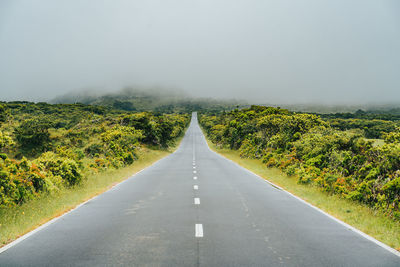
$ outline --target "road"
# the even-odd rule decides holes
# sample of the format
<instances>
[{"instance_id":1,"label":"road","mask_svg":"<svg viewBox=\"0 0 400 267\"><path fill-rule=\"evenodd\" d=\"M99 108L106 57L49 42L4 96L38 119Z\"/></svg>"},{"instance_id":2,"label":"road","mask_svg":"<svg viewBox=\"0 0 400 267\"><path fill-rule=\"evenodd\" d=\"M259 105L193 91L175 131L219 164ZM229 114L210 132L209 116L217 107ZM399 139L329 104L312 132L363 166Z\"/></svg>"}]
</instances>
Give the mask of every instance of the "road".
<instances>
[{"instance_id":1,"label":"road","mask_svg":"<svg viewBox=\"0 0 400 267\"><path fill-rule=\"evenodd\" d=\"M287 193L271 185L228 160L209 150L194 114L189 128L178 150L136 175L62 217L53 223L0 254L0 266L225 266L400 266L400 258Z\"/></svg>"}]
</instances>

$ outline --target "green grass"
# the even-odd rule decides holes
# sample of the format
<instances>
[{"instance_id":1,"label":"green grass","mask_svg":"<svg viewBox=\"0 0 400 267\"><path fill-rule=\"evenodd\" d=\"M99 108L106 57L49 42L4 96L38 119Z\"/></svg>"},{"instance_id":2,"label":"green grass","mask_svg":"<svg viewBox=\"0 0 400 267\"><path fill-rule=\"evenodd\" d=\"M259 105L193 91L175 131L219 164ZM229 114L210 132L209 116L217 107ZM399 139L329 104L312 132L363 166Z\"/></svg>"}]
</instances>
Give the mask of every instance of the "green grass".
<instances>
[{"instance_id":1,"label":"green grass","mask_svg":"<svg viewBox=\"0 0 400 267\"><path fill-rule=\"evenodd\" d=\"M343 221L395 249L400 250L400 222L395 221L381 213L366 206L340 197L336 195L332 195L321 191L318 187L314 186L298 184L297 178L288 176L278 169L274 168L267 168L260 160L254 159L241 158L238 152L233 150L219 148L208 141L210 148L229 159L250 170L267 180L281 187L335 217Z\"/></svg>"},{"instance_id":2,"label":"green grass","mask_svg":"<svg viewBox=\"0 0 400 267\"><path fill-rule=\"evenodd\" d=\"M4 209L0 209L0 247L14 240L20 236L34 229L52 219L59 216L75 207L81 203L95 196L104 192L113 186L169 154L175 149L179 143L178 141L176 146L168 151L166 150L155 150L147 149L139 154L139 159L130 166L116 170L111 170L93 175L87 177L81 185L69 189L65 188L56 193L49 195L45 195L37 199L34 199L20 206Z\"/></svg>"}]
</instances>

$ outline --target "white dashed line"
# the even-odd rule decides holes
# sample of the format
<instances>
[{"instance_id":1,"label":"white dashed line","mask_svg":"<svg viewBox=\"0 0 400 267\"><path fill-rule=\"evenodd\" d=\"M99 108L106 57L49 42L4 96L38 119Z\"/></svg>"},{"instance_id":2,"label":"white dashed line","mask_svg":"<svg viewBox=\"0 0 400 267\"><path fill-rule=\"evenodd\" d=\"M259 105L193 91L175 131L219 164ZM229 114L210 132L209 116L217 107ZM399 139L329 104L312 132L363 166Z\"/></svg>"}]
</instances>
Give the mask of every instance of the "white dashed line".
<instances>
[{"instance_id":1,"label":"white dashed line","mask_svg":"<svg viewBox=\"0 0 400 267\"><path fill-rule=\"evenodd\" d=\"M200 205L200 198L194 198L194 204L196 205Z\"/></svg>"},{"instance_id":2,"label":"white dashed line","mask_svg":"<svg viewBox=\"0 0 400 267\"><path fill-rule=\"evenodd\" d=\"M194 170L193 173L196 173L196 170Z\"/></svg>"},{"instance_id":3,"label":"white dashed line","mask_svg":"<svg viewBox=\"0 0 400 267\"><path fill-rule=\"evenodd\" d=\"M194 167L193 165L193 169L196 169L195 165Z\"/></svg>"},{"instance_id":4,"label":"white dashed line","mask_svg":"<svg viewBox=\"0 0 400 267\"><path fill-rule=\"evenodd\" d=\"M197 180L197 176L194 176L193 179L196 180Z\"/></svg>"},{"instance_id":5,"label":"white dashed line","mask_svg":"<svg viewBox=\"0 0 400 267\"><path fill-rule=\"evenodd\" d=\"M198 188L198 185L195 185L193 186L194 190L198 190L199 186Z\"/></svg>"},{"instance_id":6,"label":"white dashed line","mask_svg":"<svg viewBox=\"0 0 400 267\"><path fill-rule=\"evenodd\" d=\"M203 237L203 228L202 224L195 224L195 237Z\"/></svg>"}]
</instances>

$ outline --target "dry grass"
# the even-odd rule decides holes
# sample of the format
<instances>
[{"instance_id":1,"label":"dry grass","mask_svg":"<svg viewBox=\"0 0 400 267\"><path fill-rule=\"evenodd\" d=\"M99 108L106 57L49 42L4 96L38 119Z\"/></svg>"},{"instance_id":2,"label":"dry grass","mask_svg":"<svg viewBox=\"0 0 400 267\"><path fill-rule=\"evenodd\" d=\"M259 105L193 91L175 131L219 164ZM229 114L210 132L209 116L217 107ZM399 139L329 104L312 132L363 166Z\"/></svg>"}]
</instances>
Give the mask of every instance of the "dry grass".
<instances>
[{"instance_id":1,"label":"dry grass","mask_svg":"<svg viewBox=\"0 0 400 267\"><path fill-rule=\"evenodd\" d=\"M231 150L218 148L210 142L208 142L210 148L246 168L252 171L267 180L282 187L286 190L341 220L382 242L400 251L400 223L389 218L380 212L370 208L364 205L323 192L318 188L314 186L304 185L297 183L297 178L288 176L278 169L271 168L267 168L260 160L241 158L238 152Z\"/></svg>"},{"instance_id":2,"label":"dry grass","mask_svg":"<svg viewBox=\"0 0 400 267\"><path fill-rule=\"evenodd\" d=\"M158 160L171 153L171 151L161 150L154 150L146 149L146 151L142 152L139 159L130 166L116 170L111 170L87 177L82 185L69 189L65 188L56 193L38 198L16 207L4 209L0 209L0 246L4 245L14 240L20 236L34 229L52 219L59 216L72 209L81 203L95 196L104 192L116 184L124 180Z\"/></svg>"}]
</instances>

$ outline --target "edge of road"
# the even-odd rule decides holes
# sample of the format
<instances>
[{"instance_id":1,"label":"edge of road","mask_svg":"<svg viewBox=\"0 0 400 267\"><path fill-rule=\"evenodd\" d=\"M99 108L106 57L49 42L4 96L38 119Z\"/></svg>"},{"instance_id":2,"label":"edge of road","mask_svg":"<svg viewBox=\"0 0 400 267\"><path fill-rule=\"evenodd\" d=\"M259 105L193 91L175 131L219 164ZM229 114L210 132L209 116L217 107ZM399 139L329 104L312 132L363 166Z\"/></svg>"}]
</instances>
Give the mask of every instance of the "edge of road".
<instances>
[{"instance_id":1,"label":"edge of road","mask_svg":"<svg viewBox=\"0 0 400 267\"><path fill-rule=\"evenodd\" d=\"M182 142L190 126L190 123L185 132L185 133L173 152L158 160L146 167L133 174L124 180L112 186L103 192L79 204L73 208L58 216L52 219L32 230L19 237L13 241L7 244L0 248L0 254L4 252L14 246L26 239L50 225L54 223L58 220L67 215L80 208L80 207L93 200L105 193L116 188L125 182L133 178L137 175L163 160L169 157L174 153L178 152Z\"/></svg>"},{"instance_id":2,"label":"edge of road","mask_svg":"<svg viewBox=\"0 0 400 267\"><path fill-rule=\"evenodd\" d=\"M389 246L381 242L369 235L352 226L329 214L317 207L311 204L297 196L287 191L281 187L275 184L251 171L245 168L237 163L218 153L210 148L207 141L202 128L198 125L201 131L205 142L209 150L214 153L218 156L232 163L241 169L258 178L270 185L281 190L287 194L300 201L310 207L321 213L340 224L344 226L348 229L358 234L364 238L374 243L384 249L400 258L400 252ZM38 232L50 225L54 223L61 218L71 213L79 208L85 204L91 201L105 193L119 186L123 183L133 178L137 175L161 161L167 158L178 151L180 146L180 142L176 149L170 154L154 162L150 165L135 173L126 179L114 185L105 191L81 203L72 209L66 212L59 216L52 219L4 246L0 248L0 254L4 252L14 246ZM188 126L187 130L190 128Z\"/></svg>"},{"instance_id":3,"label":"edge of road","mask_svg":"<svg viewBox=\"0 0 400 267\"><path fill-rule=\"evenodd\" d=\"M130 176L124 180L116 184L109 188L105 191L79 204L72 209L67 211L59 216L54 218L39 226L31 231L30 231L4 246L0 248L0 254L4 252L14 246L26 239L50 225L54 223L58 220L67 215L80 208L80 207L93 200L105 193L109 191L114 189L119 186L123 183L133 178L137 175L156 164L166 158L175 153L178 150L175 150L175 151L168 155L154 162L150 165L142 169Z\"/></svg>"},{"instance_id":4,"label":"edge of road","mask_svg":"<svg viewBox=\"0 0 400 267\"><path fill-rule=\"evenodd\" d=\"M232 160L226 157L211 149L208 143L202 128L198 125L203 135L204 140L209 150L214 153L218 156L229 161L250 174L260 179L270 185L281 190L287 194L300 201L310 207L321 213L340 224L344 226L348 229L358 234L364 238L374 243L384 249L390 252L400 258L400 252L393 248L385 244L369 235L354 227L335 217L297 196L293 194L281 187L255 173L250 170L245 168Z\"/></svg>"}]
</instances>

